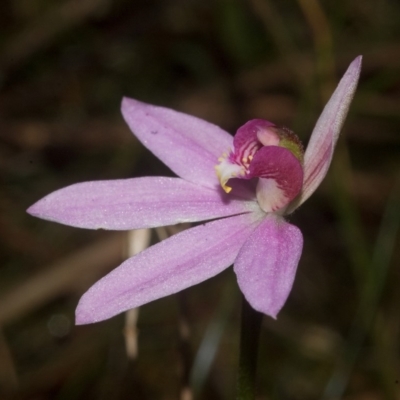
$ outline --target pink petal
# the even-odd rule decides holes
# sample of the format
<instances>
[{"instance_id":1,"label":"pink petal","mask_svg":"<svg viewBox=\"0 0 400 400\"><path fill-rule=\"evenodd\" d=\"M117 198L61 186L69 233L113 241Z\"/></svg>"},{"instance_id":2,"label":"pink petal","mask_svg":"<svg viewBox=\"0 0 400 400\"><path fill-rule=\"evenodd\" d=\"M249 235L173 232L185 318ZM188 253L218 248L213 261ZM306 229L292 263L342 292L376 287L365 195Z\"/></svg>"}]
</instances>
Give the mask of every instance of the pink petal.
<instances>
[{"instance_id":1,"label":"pink petal","mask_svg":"<svg viewBox=\"0 0 400 400\"><path fill-rule=\"evenodd\" d=\"M45 219L77 227L95 229L126 230L176 224L177 223L198 221L248 212L258 206L252 201L245 201L225 194L221 188L217 190L202 187L178 178L158 177L147 177L134 179L88 182L75 184L51 193L36 203L27 210L30 214Z\"/></svg>"},{"instance_id":2,"label":"pink petal","mask_svg":"<svg viewBox=\"0 0 400 400\"><path fill-rule=\"evenodd\" d=\"M324 109L317 122L312 134L304 156L304 181L302 193L292 210L307 200L320 184L326 175L332 159L335 146L355 92L357 85L361 69L362 56L358 56L350 65Z\"/></svg>"},{"instance_id":3,"label":"pink petal","mask_svg":"<svg viewBox=\"0 0 400 400\"><path fill-rule=\"evenodd\" d=\"M218 220L187 230L153 246L126 261L119 267L99 281L84 294L79 303L76 312L76 324L82 324L97 322L111 317L129 309L177 292L215 276L232 264L245 240L260 221L259 217L254 214L245 214Z\"/></svg>"},{"instance_id":4,"label":"pink petal","mask_svg":"<svg viewBox=\"0 0 400 400\"><path fill-rule=\"evenodd\" d=\"M301 231L296 227L286 222L283 218L270 214L252 233L240 251L234 265L234 269L236 273L239 286L245 297L254 309L275 318L285 303L292 287L298 263L301 255L303 242Z\"/></svg>"},{"instance_id":5,"label":"pink petal","mask_svg":"<svg viewBox=\"0 0 400 400\"><path fill-rule=\"evenodd\" d=\"M174 172L184 179L208 187L215 187L219 185L214 168L223 152L231 148L233 140L232 136L217 126L195 117L166 108L150 105L128 98L124 98L122 104L122 113L131 130L139 140Z\"/></svg>"},{"instance_id":6,"label":"pink petal","mask_svg":"<svg viewBox=\"0 0 400 400\"><path fill-rule=\"evenodd\" d=\"M257 187L257 197L260 207L266 212L271 212L279 210L291 202L298 194L302 188L303 180L303 169L298 159L294 156L292 152L285 148L276 146L267 146L262 148L255 154L250 166L248 177L260 177Z\"/></svg>"}]
</instances>

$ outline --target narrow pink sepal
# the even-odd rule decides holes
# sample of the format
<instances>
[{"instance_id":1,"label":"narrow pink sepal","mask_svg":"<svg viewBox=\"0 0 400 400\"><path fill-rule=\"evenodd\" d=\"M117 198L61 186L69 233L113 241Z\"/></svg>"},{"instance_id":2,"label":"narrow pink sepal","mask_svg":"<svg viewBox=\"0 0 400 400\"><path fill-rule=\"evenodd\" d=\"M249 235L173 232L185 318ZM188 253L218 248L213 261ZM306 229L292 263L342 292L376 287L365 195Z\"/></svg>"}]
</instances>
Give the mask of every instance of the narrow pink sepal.
<instances>
[{"instance_id":1,"label":"narrow pink sepal","mask_svg":"<svg viewBox=\"0 0 400 400\"><path fill-rule=\"evenodd\" d=\"M304 156L304 181L302 193L292 209L296 208L310 197L325 177L331 162L335 146L347 114L357 86L361 70L362 56L358 56L350 65L338 85L319 118L313 131Z\"/></svg>"},{"instance_id":2,"label":"narrow pink sepal","mask_svg":"<svg viewBox=\"0 0 400 400\"><path fill-rule=\"evenodd\" d=\"M82 324L92 323L107 319L122 312L160 298L180 291L214 276L232 264L246 239L259 222L252 213L241 215L218 220L192 228L159 243L143 251L136 256L129 259L116 269L100 280L83 295L76 310L76 324Z\"/></svg>"},{"instance_id":3,"label":"narrow pink sepal","mask_svg":"<svg viewBox=\"0 0 400 400\"><path fill-rule=\"evenodd\" d=\"M285 303L293 285L297 267L302 252L303 240L301 232L298 228L288 223L281 217L271 214L254 230L241 249L234 264L234 270L237 276L238 284L246 299L254 309L275 318Z\"/></svg>"},{"instance_id":4,"label":"narrow pink sepal","mask_svg":"<svg viewBox=\"0 0 400 400\"><path fill-rule=\"evenodd\" d=\"M133 99L123 98L121 110L125 120L136 137L174 172L179 176L189 181L208 187L219 187L219 182L214 168L220 155L231 148L233 140L231 135L215 125L195 117L169 109L143 103Z\"/></svg>"},{"instance_id":5,"label":"narrow pink sepal","mask_svg":"<svg viewBox=\"0 0 400 400\"><path fill-rule=\"evenodd\" d=\"M146 177L133 179L102 181L94 181L75 184L51 193L30 207L27 212L37 217L77 227L94 229L126 230L169 225L185 222L194 222L248 212L256 205L253 201L245 201L225 194L221 188L215 190L199 186L179 178L159 177Z\"/></svg>"}]
</instances>

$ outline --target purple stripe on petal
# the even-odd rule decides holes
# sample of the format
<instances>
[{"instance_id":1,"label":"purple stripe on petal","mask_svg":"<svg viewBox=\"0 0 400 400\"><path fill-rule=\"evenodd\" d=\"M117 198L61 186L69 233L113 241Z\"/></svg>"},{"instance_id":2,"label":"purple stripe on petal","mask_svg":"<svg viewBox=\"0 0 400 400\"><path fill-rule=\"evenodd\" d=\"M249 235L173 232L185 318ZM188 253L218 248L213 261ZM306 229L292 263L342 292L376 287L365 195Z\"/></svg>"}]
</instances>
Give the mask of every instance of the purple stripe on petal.
<instances>
[{"instance_id":1,"label":"purple stripe on petal","mask_svg":"<svg viewBox=\"0 0 400 400\"><path fill-rule=\"evenodd\" d=\"M303 169L299 160L294 156L292 152L285 148L276 146L267 146L262 148L255 154L250 166L248 177L260 177L257 189L257 197L260 207L266 212L276 211L282 208L295 198L302 188L303 180Z\"/></svg>"},{"instance_id":2,"label":"purple stripe on petal","mask_svg":"<svg viewBox=\"0 0 400 400\"><path fill-rule=\"evenodd\" d=\"M239 128L233 139L233 147L230 152L224 152L218 160L219 162L215 169L220 183L224 190L228 193L232 190L231 182L227 184L232 178L245 179L249 179L247 176L250 163L257 151L263 146L278 145L280 141L275 125L268 121L260 119L255 119L249 121Z\"/></svg>"},{"instance_id":3,"label":"purple stripe on petal","mask_svg":"<svg viewBox=\"0 0 400 400\"><path fill-rule=\"evenodd\" d=\"M76 311L76 324L82 324L91 323L107 319L124 311L177 292L199 283L216 275L232 264L246 239L260 221L254 214L245 214L207 223L185 231L176 235L145 250L136 256L129 259L94 285L82 296Z\"/></svg>"},{"instance_id":4,"label":"purple stripe on petal","mask_svg":"<svg viewBox=\"0 0 400 400\"><path fill-rule=\"evenodd\" d=\"M146 177L133 179L102 181L95 181L76 184L51 193L36 203L27 210L30 214L45 219L77 227L95 229L126 230L176 224L183 222L192 222L210 219L248 212L259 206L253 201L245 201L225 194L221 188L215 190L202 187L179 178L157 177Z\"/></svg>"},{"instance_id":5,"label":"purple stripe on petal","mask_svg":"<svg viewBox=\"0 0 400 400\"><path fill-rule=\"evenodd\" d=\"M233 140L232 136L217 126L195 117L165 108L147 104L128 98L124 98L122 104L122 113L127 123L132 131L142 143L179 176L187 180L204 186L211 187L219 186L214 167L218 163L218 159L224 151L230 150Z\"/></svg>"},{"instance_id":6,"label":"purple stripe on petal","mask_svg":"<svg viewBox=\"0 0 400 400\"><path fill-rule=\"evenodd\" d=\"M289 212L292 211L309 198L325 177L332 159L335 146L347 114L356 89L361 69L362 56L358 56L350 65L324 109L317 122L312 134L304 156L304 179L303 190L299 198L290 208Z\"/></svg>"},{"instance_id":7,"label":"purple stripe on petal","mask_svg":"<svg viewBox=\"0 0 400 400\"><path fill-rule=\"evenodd\" d=\"M234 153L239 161L242 162L242 158L254 154L261 146L278 145L280 139L274 124L268 121L260 119L254 119L249 121L238 129L234 137Z\"/></svg>"},{"instance_id":8,"label":"purple stripe on petal","mask_svg":"<svg viewBox=\"0 0 400 400\"><path fill-rule=\"evenodd\" d=\"M275 318L285 303L292 287L297 267L302 251L303 240L301 232L298 228L288 223L281 216L269 215L251 234L241 249L234 264L234 268L240 288L247 300L254 309Z\"/></svg>"}]
</instances>

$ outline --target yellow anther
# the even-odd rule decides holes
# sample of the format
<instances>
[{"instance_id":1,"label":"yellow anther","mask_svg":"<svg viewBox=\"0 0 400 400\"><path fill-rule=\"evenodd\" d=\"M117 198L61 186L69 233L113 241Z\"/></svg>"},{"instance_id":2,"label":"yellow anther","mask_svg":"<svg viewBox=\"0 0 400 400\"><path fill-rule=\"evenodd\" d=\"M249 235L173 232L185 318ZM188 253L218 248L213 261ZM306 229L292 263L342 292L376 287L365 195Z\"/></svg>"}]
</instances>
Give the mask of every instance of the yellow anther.
<instances>
[{"instance_id":1,"label":"yellow anther","mask_svg":"<svg viewBox=\"0 0 400 400\"><path fill-rule=\"evenodd\" d=\"M226 193L230 193L232 189L231 187L225 185L224 187L223 185L223 188Z\"/></svg>"}]
</instances>

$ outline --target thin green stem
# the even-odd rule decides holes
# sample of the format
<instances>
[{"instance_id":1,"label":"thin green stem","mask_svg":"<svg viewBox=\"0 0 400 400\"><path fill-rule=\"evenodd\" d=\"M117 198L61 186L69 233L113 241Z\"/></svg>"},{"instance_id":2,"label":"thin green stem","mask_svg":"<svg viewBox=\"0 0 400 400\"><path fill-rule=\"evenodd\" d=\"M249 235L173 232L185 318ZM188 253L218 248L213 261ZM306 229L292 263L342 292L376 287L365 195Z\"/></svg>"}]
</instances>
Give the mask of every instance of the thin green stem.
<instances>
[{"instance_id":1,"label":"thin green stem","mask_svg":"<svg viewBox=\"0 0 400 400\"><path fill-rule=\"evenodd\" d=\"M242 307L241 326L240 349L239 367L237 387L237 400L255 400L255 390L256 370L257 362L259 337L262 319L262 314L254 310L249 304L243 296Z\"/></svg>"}]
</instances>

